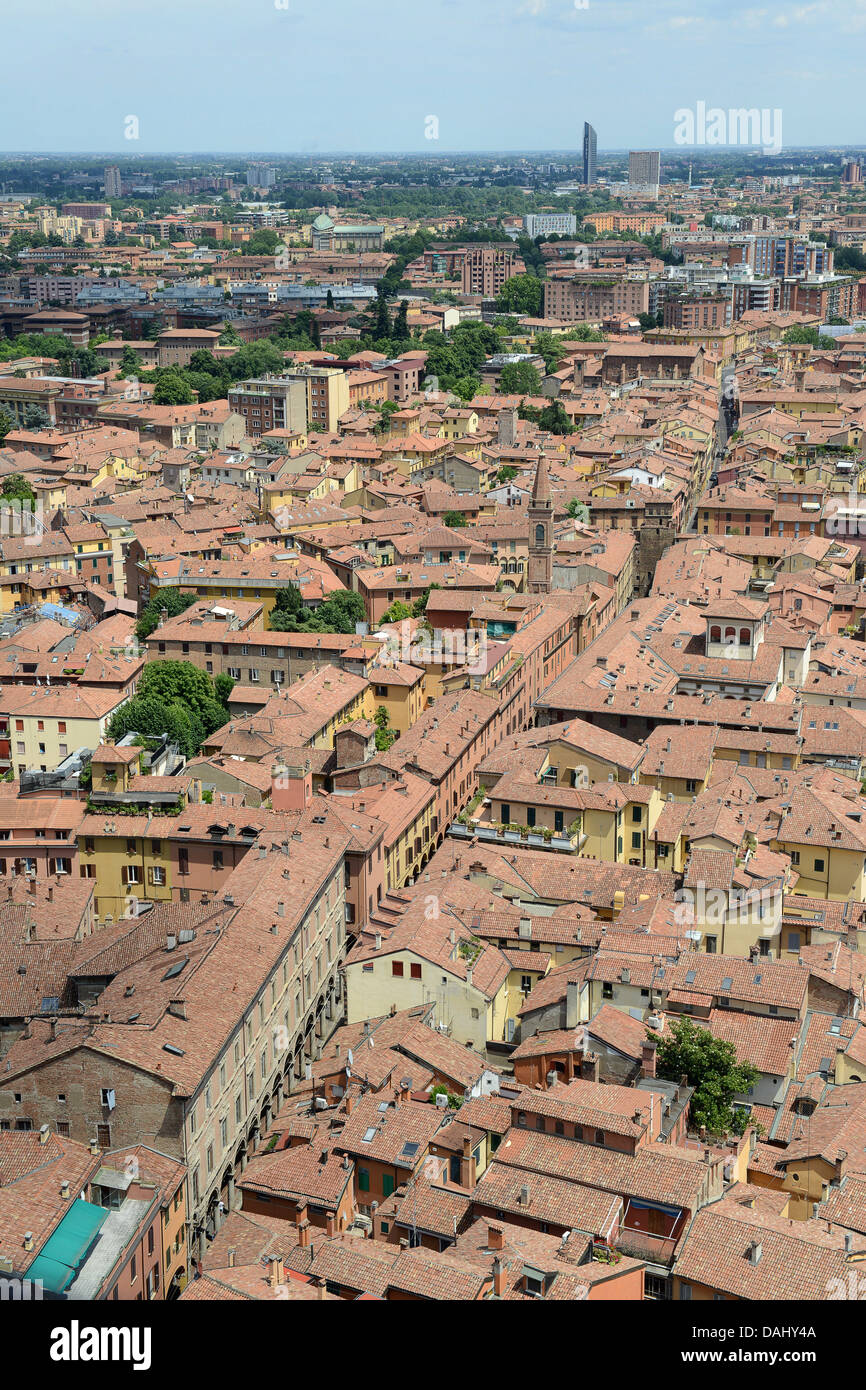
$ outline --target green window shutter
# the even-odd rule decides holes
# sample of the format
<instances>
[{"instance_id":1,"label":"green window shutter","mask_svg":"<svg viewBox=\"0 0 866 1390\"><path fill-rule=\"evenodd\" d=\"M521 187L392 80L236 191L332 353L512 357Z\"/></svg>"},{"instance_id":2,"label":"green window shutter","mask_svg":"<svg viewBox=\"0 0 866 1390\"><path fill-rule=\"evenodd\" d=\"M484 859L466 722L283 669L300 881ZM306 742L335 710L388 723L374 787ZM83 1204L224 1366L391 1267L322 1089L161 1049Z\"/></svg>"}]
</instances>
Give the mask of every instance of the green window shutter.
<instances>
[{"instance_id":1,"label":"green window shutter","mask_svg":"<svg viewBox=\"0 0 866 1390\"><path fill-rule=\"evenodd\" d=\"M370 1177L369 1170L362 1168L358 1168L358 1183L360 1191L370 1191Z\"/></svg>"},{"instance_id":2,"label":"green window shutter","mask_svg":"<svg viewBox=\"0 0 866 1390\"><path fill-rule=\"evenodd\" d=\"M383 1177L383 1194L386 1198L393 1193L395 1185L394 1178L389 1174L385 1174Z\"/></svg>"}]
</instances>

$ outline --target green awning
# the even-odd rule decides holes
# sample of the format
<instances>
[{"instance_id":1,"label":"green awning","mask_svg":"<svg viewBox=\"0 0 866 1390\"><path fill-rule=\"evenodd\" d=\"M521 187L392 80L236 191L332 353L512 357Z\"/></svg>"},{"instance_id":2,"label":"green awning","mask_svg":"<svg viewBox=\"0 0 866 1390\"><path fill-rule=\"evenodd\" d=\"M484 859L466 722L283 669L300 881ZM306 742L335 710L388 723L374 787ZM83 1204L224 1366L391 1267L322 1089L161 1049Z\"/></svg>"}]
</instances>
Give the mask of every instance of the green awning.
<instances>
[{"instance_id":1,"label":"green awning","mask_svg":"<svg viewBox=\"0 0 866 1390\"><path fill-rule=\"evenodd\" d=\"M90 1248L99 1230L109 1214L108 1210L79 1198L72 1205L27 1271L28 1278L42 1280L43 1288L59 1294L71 1283Z\"/></svg>"},{"instance_id":2,"label":"green awning","mask_svg":"<svg viewBox=\"0 0 866 1390\"><path fill-rule=\"evenodd\" d=\"M27 1279L40 1282L44 1290L50 1293L60 1294L67 1288L75 1276L75 1270L66 1265L44 1255L40 1254L28 1269L26 1275Z\"/></svg>"}]
</instances>

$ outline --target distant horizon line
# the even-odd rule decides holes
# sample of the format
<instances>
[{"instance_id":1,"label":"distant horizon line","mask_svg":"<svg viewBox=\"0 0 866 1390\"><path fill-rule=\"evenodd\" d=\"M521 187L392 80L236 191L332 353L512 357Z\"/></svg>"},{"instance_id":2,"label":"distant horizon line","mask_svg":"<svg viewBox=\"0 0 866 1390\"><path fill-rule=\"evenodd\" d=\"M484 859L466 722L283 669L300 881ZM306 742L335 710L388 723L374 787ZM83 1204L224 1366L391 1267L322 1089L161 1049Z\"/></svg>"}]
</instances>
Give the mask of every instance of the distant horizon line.
<instances>
[{"instance_id":1,"label":"distant horizon line","mask_svg":"<svg viewBox=\"0 0 866 1390\"><path fill-rule=\"evenodd\" d=\"M0 158L105 158L139 160L151 158L276 159L320 160L354 158L424 158L431 161L456 157L534 157L552 155L582 160L582 148L492 148L486 149L450 149L440 153L425 149L386 150L382 149L359 150L289 151L235 150L180 150L156 149L138 154L132 154L122 150L99 149L89 150L0 150ZM601 147L599 154L607 157L624 154L637 150L654 150L680 158L700 156L711 158L719 155L739 152L745 155L762 155L761 145L725 145L665 146L645 143L639 146ZM789 145L770 157L777 159L799 153L847 154L853 151L866 152L865 144Z\"/></svg>"}]
</instances>

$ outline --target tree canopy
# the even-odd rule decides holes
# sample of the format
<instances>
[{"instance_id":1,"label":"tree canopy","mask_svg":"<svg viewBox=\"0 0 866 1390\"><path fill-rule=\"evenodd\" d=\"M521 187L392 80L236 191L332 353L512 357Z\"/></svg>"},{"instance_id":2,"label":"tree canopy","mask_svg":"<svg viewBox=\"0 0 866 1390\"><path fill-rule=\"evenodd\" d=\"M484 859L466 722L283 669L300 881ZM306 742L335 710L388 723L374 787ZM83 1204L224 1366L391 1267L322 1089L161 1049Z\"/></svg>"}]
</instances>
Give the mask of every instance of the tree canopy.
<instances>
[{"instance_id":1,"label":"tree canopy","mask_svg":"<svg viewBox=\"0 0 866 1390\"><path fill-rule=\"evenodd\" d=\"M688 1017L671 1023L669 1033L660 1037L649 1031L649 1036L658 1038L657 1071L661 1078L678 1081L685 1074L689 1086L695 1087L690 1106L691 1119L696 1126L703 1126L715 1133L733 1130L741 1133L747 1116L743 1110L734 1110L734 1097L747 1093L757 1080L759 1073L751 1063L737 1063L735 1044L713 1036L707 1029L700 1028Z\"/></svg>"},{"instance_id":2,"label":"tree canopy","mask_svg":"<svg viewBox=\"0 0 866 1390\"><path fill-rule=\"evenodd\" d=\"M270 630L292 632L313 632L354 634L357 623L365 621L366 613L363 600L359 594L346 590L338 590L315 609L305 606L299 590L294 584L277 591L274 607L269 616Z\"/></svg>"}]
</instances>

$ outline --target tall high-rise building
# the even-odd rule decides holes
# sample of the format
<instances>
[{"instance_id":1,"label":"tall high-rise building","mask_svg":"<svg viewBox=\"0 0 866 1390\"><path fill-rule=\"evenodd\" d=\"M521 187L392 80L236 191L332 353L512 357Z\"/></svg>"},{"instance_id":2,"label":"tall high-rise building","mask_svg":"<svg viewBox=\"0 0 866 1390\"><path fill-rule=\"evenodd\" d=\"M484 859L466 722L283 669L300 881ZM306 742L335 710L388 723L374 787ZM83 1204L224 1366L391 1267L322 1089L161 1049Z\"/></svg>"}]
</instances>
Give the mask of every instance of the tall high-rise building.
<instances>
[{"instance_id":1,"label":"tall high-rise building","mask_svg":"<svg viewBox=\"0 0 866 1390\"><path fill-rule=\"evenodd\" d=\"M118 166L107 166L104 171L104 194L106 198L114 198L122 196L121 174Z\"/></svg>"},{"instance_id":2,"label":"tall high-rise building","mask_svg":"<svg viewBox=\"0 0 866 1390\"><path fill-rule=\"evenodd\" d=\"M658 151L630 151L629 156L629 184L641 186L658 186L660 173L660 155Z\"/></svg>"},{"instance_id":3,"label":"tall high-rise building","mask_svg":"<svg viewBox=\"0 0 866 1390\"><path fill-rule=\"evenodd\" d=\"M589 123L585 121L583 139L583 183L589 185L596 183L597 157L597 135L595 130Z\"/></svg>"},{"instance_id":4,"label":"tall high-rise building","mask_svg":"<svg viewBox=\"0 0 866 1390\"><path fill-rule=\"evenodd\" d=\"M247 166L246 176L247 186L261 188L272 188L276 182L276 169L261 163L254 163Z\"/></svg>"}]
</instances>

